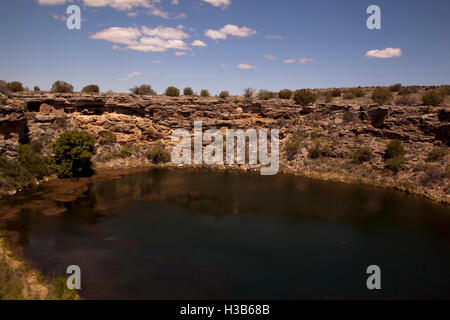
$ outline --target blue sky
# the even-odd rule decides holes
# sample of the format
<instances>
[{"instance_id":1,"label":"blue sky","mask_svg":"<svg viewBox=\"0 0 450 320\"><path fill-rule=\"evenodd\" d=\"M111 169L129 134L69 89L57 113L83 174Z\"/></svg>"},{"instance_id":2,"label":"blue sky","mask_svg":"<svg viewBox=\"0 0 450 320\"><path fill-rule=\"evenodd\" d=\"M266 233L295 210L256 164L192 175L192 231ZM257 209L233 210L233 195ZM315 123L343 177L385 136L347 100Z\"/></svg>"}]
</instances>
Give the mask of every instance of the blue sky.
<instances>
[{"instance_id":1,"label":"blue sky","mask_svg":"<svg viewBox=\"0 0 450 320\"><path fill-rule=\"evenodd\" d=\"M0 2L0 80L20 80L31 89L35 84L47 91L55 80L69 81L78 90L89 83L99 84L102 91L127 92L133 85L148 83L161 94L169 84L182 88L190 85L197 92L205 88L216 94L223 89L239 95L245 87L262 88L276 91L285 88L317 88L377 85L388 85L395 83L428 85L450 83L450 42L448 38L450 27L450 1L446 0L309 0L54 0L9 0ZM66 8L73 3L81 7L81 30L69 30L66 26ZM381 8L381 30L368 30L366 8L373 3ZM367 57L365 53L379 50L385 56L395 53L392 58Z\"/></svg>"}]
</instances>

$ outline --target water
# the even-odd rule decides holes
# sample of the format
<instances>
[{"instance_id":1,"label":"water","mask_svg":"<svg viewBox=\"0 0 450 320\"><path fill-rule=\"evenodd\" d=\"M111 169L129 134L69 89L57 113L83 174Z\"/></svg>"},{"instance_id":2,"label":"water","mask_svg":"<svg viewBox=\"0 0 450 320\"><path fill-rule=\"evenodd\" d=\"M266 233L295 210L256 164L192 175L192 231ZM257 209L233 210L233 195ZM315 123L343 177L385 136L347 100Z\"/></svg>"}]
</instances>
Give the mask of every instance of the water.
<instances>
[{"instance_id":1,"label":"water","mask_svg":"<svg viewBox=\"0 0 450 320\"><path fill-rule=\"evenodd\" d=\"M318 182L290 176L263 177L258 175L203 171L149 170L128 174L118 179L93 181L84 195L76 200L63 202L68 211L60 216L45 216L40 213L43 207L23 209L18 219L9 223L8 228L19 232L25 256L47 275L63 275L68 265L80 265L82 273L81 297L91 299L248 299L423 298L450 298L450 209L413 196L393 191L341 184ZM366 286L366 267L380 265L382 290L369 291ZM51 192L50 187L42 187L38 198L45 199Z\"/></svg>"}]
</instances>

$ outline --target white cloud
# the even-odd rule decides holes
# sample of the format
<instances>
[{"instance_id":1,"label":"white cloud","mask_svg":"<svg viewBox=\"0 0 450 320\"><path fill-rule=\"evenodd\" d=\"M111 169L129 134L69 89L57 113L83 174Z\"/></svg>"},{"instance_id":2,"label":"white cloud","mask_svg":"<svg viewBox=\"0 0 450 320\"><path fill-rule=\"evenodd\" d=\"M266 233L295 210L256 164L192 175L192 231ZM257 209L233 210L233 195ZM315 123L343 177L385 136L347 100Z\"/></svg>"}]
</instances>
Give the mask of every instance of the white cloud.
<instances>
[{"instance_id":1,"label":"white cloud","mask_svg":"<svg viewBox=\"0 0 450 320\"><path fill-rule=\"evenodd\" d=\"M227 67L227 65L225 64L220 64L219 66L223 68Z\"/></svg>"},{"instance_id":2,"label":"white cloud","mask_svg":"<svg viewBox=\"0 0 450 320\"><path fill-rule=\"evenodd\" d=\"M251 65L247 64L242 64L242 63L238 65L237 68L245 70L256 69L256 66Z\"/></svg>"},{"instance_id":3,"label":"white cloud","mask_svg":"<svg viewBox=\"0 0 450 320\"><path fill-rule=\"evenodd\" d=\"M303 57L299 59L299 62L302 64L306 64L312 62L313 62L316 60L312 58L305 58Z\"/></svg>"},{"instance_id":4,"label":"white cloud","mask_svg":"<svg viewBox=\"0 0 450 320\"><path fill-rule=\"evenodd\" d=\"M207 45L207 44L200 40L196 40L191 43L192 46L202 47L206 47Z\"/></svg>"},{"instance_id":5,"label":"white cloud","mask_svg":"<svg viewBox=\"0 0 450 320\"><path fill-rule=\"evenodd\" d=\"M171 3L173 5L178 5L179 4L179 0L172 0Z\"/></svg>"},{"instance_id":6,"label":"white cloud","mask_svg":"<svg viewBox=\"0 0 450 320\"><path fill-rule=\"evenodd\" d=\"M164 52L169 49L182 50L189 50L187 44L182 39L190 36L182 31L182 25L175 29L176 28L166 28L161 26L153 29L144 26L140 30L138 27L130 28L126 28L114 27L101 31L90 36L92 39L109 41L115 43L128 45L125 49L147 52Z\"/></svg>"},{"instance_id":7,"label":"white cloud","mask_svg":"<svg viewBox=\"0 0 450 320\"><path fill-rule=\"evenodd\" d=\"M160 17L164 19L169 19L169 13L164 11L158 8L154 7L148 12L151 15Z\"/></svg>"},{"instance_id":8,"label":"white cloud","mask_svg":"<svg viewBox=\"0 0 450 320\"><path fill-rule=\"evenodd\" d=\"M156 37L163 39L180 39L189 38L189 35L182 30L184 26L179 26L176 28L166 27L160 26L152 29L144 26L143 28L142 26L142 32L144 35Z\"/></svg>"},{"instance_id":9,"label":"white cloud","mask_svg":"<svg viewBox=\"0 0 450 320\"><path fill-rule=\"evenodd\" d=\"M128 81L128 78L117 78L117 81Z\"/></svg>"},{"instance_id":10,"label":"white cloud","mask_svg":"<svg viewBox=\"0 0 450 320\"><path fill-rule=\"evenodd\" d=\"M130 28L112 27L94 34L90 36L91 39L104 40L116 43L129 45L136 44L138 39L141 35L141 31L137 28Z\"/></svg>"},{"instance_id":11,"label":"white cloud","mask_svg":"<svg viewBox=\"0 0 450 320\"><path fill-rule=\"evenodd\" d=\"M157 64L162 64L162 61L160 60L153 60L152 63Z\"/></svg>"},{"instance_id":12,"label":"white cloud","mask_svg":"<svg viewBox=\"0 0 450 320\"><path fill-rule=\"evenodd\" d=\"M181 13L179 14L174 16L173 19L177 20L182 19L188 18L187 17L187 15L183 13Z\"/></svg>"},{"instance_id":13,"label":"white cloud","mask_svg":"<svg viewBox=\"0 0 450 320\"><path fill-rule=\"evenodd\" d=\"M387 49L380 50L376 49L374 50L370 50L366 52L365 57L370 58L389 58L398 57L402 56L402 50L399 48L385 48Z\"/></svg>"},{"instance_id":14,"label":"white cloud","mask_svg":"<svg viewBox=\"0 0 450 320\"><path fill-rule=\"evenodd\" d=\"M209 29L205 31L205 36L210 38L214 40L225 39L227 39L227 36L244 37L249 37L254 35L258 32L254 30L247 27L239 27L235 25L228 24L220 29L221 30L215 30Z\"/></svg>"},{"instance_id":15,"label":"white cloud","mask_svg":"<svg viewBox=\"0 0 450 320\"><path fill-rule=\"evenodd\" d=\"M121 10L130 10L134 8L135 7L143 7L148 8L152 7L151 1L152 2L158 2L160 1L140 0L83 0L83 4L87 6L96 7L104 7L109 6L116 9Z\"/></svg>"},{"instance_id":16,"label":"white cloud","mask_svg":"<svg viewBox=\"0 0 450 320\"><path fill-rule=\"evenodd\" d=\"M56 5L65 4L66 0L38 0L38 4L43 5Z\"/></svg>"},{"instance_id":17,"label":"white cloud","mask_svg":"<svg viewBox=\"0 0 450 320\"><path fill-rule=\"evenodd\" d=\"M283 40L284 38L285 37L281 36L269 34L269 35L264 36L268 39L272 39Z\"/></svg>"},{"instance_id":18,"label":"white cloud","mask_svg":"<svg viewBox=\"0 0 450 320\"><path fill-rule=\"evenodd\" d=\"M136 12L129 12L128 11L127 16L131 17L135 17L139 14Z\"/></svg>"},{"instance_id":19,"label":"white cloud","mask_svg":"<svg viewBox=\"0 0 450 320\"><path fill-rule=\"evenodd\" d=\"M188 54L185 52L180 52L182 51L178 52L179 51L175 52L175 55L178 56L182 56Z\"/></svg>"},{"instance_id":20,"label":"white cloud","mask_svg":"<svg viewBox=\"0 0 450 320\"><path fill-rule=\"evenodd\" d=\"M216 7L222 7L222 9L226 9L231 3L231 1L229 0L202 0L202 1L210 4Z\"/></svg>"},{"instance_id":21,"label":"white cloud","mask_svg":"<svg viewBox=\"0 0 450 320\"><path fill-rule=\"evenodd\" d=\"M277 58L271 55L268 54L263 57L269 60L276 60Z\"/></svg>"},{"instance_id":22,"label":"white cloud","mask_svg":"<svg viewBox=\"0 0 450 320\"><path fill-rule=\"evenodd\" d=\"M289 64L294 63L298 60L294 59L287 59L283 61L284 63Z\"/></svg>"}]
</instances>

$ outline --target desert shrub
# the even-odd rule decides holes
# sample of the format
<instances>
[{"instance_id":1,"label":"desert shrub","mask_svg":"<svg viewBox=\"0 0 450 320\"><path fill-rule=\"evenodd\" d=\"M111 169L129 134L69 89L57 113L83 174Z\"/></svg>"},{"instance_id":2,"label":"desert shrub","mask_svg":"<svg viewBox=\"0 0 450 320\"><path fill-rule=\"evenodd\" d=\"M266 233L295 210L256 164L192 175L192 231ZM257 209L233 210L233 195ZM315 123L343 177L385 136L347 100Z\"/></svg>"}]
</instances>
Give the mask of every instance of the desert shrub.
<instances>
[{"instance_id":1,"label":"desert shrub","mask_svg":"<svg viewBox=\"0 0 450 320\"><path fill-rule=\"evenodd\" d=\"M389 87L389 91L392 92L399 92L401 90L402 86L399 82L398 84L395 84Z\"/></svg>"},{"instance_id":2,"label":"desert shrub","mask_svg":"<svg viewBox=\"0 0 450 320\"><path fill-rule=\"evenodd\" d=\"M154 164L162 163L166 163L170 161L171 159L171 154L165 149L163 145L158 144L158 145L153 146L146 154L147 158L151 160Z\"/></svg>"},{"instance_id":3,"label":"desert shrub","mask_svg":"<svg viewBox=\"0 0 450 320\"><path fill-rule=\"evenodd\" d=\"M352 91L357 98L364 97L366 93L365 92L362 88L358 87L356 88L351 88L350 91Z\"/></svg>"},{"instance_id":4,"label":"desert shrub","mask_svg":"<svg viewBox=\"0 0 450 320\"><path fill-rule=\"evenodd\" d=\"M403 95L395 101L395 104L400 105L413 105L417 104L417 99L413 97L405 95Z\"/></svg>"},{"instance_id":5,"label":"desert shrub","mask_svg":"<svg viewBox=\"0 0 450 320\"><path fill-rule=\"evenodd\" d=\"M350 90L346 90L345 92L344 90L343 98L347 100L355 99L356 97L354 93L355 92L353 92Z\"/></svg>"},{"instance_id":6,"label":"desert shrub","mask_svg":"<svg viewBox=\"0 0 450 320\"><path fill-rule=\"evenodd\" d=\"M24 88L21 82L17 81L13 81L6 84L6 86L7 90L11 92L19 92L24 91Z\"/></svg>"},{"instance_id":7,"label":"desert shrub","mask_svg":"<svg viewBox=\"0 0 450 320\"><path fill-rule=\"evenodd\" d=\"M200 93L200 96L203 97L210 97L210 94L208 90L204 89L202 89Z\"/></svg>"},{"instance_id":8,"label":"desert shrub","mask_svg":"<svg viewBox=\"0 0 450 320\"><path fill-rule=\"evenodd\" d=\"M444 147L437 147L435 148L434 148L428 153L427 158L427 162L434 162L443 160L444 158L447 154L447 149Z\"/></svg>"},{"instance_id":9,"label":"desert shrub","mask_svg":"<svg viewBox=\"0 0 450 320\"><path fill-rule=\"evenodd\" d=\"M295 134L296 135L292 135L286 143L285 146L286 155L288 160L293 160L299 151L301 147L301 140L299 136Z\"/></svg>"},{"instance_id":10,"label":"desert shrub","mask_svg":"<svg viewBox=\"0 0 450 320\"><path fill-rule=\"evenodd\" d=\"M337 88L332 90L331 89L331 93L333 97L340 97L342 94L342 90Z\"/></svg>"},{"instance_id":11,"label":"desert shrub","mask_svg":"<svg viewBox=\"0 0 450 320\"><path fill-rule=\"evenodd\" d=\"M26 170L29 174L38 179L41 179L46 176L50 174L50 169L46 160L46 159L41 156L42 145L38 142L35 141L29 144L23 144L19 145L18 150L18 160L24 170Z\"/></svg>"},{"instance_id":12,"label":"desert shrub","mask_svg":"<svg viewBox=\"0 0 450 320\"><path fill-rule=\"evenodd\" d=\"M450 95L450 85L442 85L440 89L443 95L446 96Z\"/></svg>"},{"instance_id":13,"label":"desert shrub","mask_svg":"<svg viewBox=\"0 0 450 320\"><path fill-rule=\"evenodd\" d=\"M57 80L52 86L51 91L55 93L73 93L74 87L70 84L64 81Z\"/></svg>"},{"instance_id":14,"label":"desert shrub","mask_svg":"<svg viewBox=\"0 0 450 320\"><path fill-rule=\"evenodd\" d=\"M424 170L426 171L422 173L419 178L422 185L426 186L440 183L444 177L445 174L441 167L437 166L432 166Z\"/></svg>"},{"instance_id":15,"label":"desert shrub","mask_svg":"<svg viewBox=\"0 0 450 320\"><path fill-rule=\"evenodd\" d=\"M186 87L185 89L184 87L183 94L185 96L193 96L194 94L193 89L190 87Z\"/></svg>"},{"instance_id":16,"label":"desert shrub","mask_svg":"<svg viewBox=\"0 0 450 320\"><path fill-rule=\"evenodd\" d=\"M414 91L412 87L401 87L399 91L398 90L399 95L406 95L414 93Z\"/></svg>"},{"instance_id":17,"label":"desert shrub","mask_svg":"<svg viewBox=\"0 0 450 320\"><path fill-rule=\"evenodd\" d=\"M274 94L271 92L267 90L263 89L261 89L258 93L258 99L263 100L268 100L274 97Z\"/></svg>"},{"instance_id":18,"label":"desert shrub","mask_svg":"<svg viewBox=\"0 0 450 320\"><path fill-rule=\"evenodd\" d=\"M178 97L180 94L180 90L177 88L173 86L169 86L165 91L165 95L167 96L174 97Z\"/></svg>"},{"instance_id":19,"label":"desert shrub","mask_svg":"<svg viewBox=\"0 0 450 320\"><path fill-rule=\"evenodd\" d=\"M390 158L385 161L386 168L387 168L395 172L398 172L402 170L402 166L403 166L406 160L405 159L403 156L400 156L396 157Z\"/></svg>"},{"instance_id":20,"label":"desert shrub","mask_svg":"<svg viewBox=\"0 0 450 320\"><path fill-rule=\"evenodd\" d=\"M16 189L31 183L33 178L29 172L23 169L19 161L15 160L8 160L2 155L0 155L0 189L8 189L6 190Z\"/></svg>"},{"instance_id":21,"label":"desert shrub","mask_svg":"<svg viewBox=\"0 0 450 320\"><path fill-rule=\"evenodd\" d=\"M94 137L86 132L68 131L62 133L53 145L52 150L54 154L54 158L55 168L60 178L61 177L77 177L86 176L92 174L92 157L96 152L95 144L96 142Z\"/></svg>"},{"instance_id":22,"label":"desert shrub","mask_svg":"<svg viewBox=\"0 0 450 320\"><path fill-rule=\"evenodd\" d=\"M333 94L331 90L326 91L324 94L326 104L327 103L333 102L332 101L334 97Z\"/></svg>"},{"instance_id":23,"label":"desert shrub","mask_svg":"<svg viewBox=\"0 0 450 320\"><path fill-rule=\"evenodd\" d=\"M401 141L397 139L394 139L390 141L385 150L384 158L387 159L402 156L404 156L406 152L405 151L402 141Z\"/></svg>"},{"instance_id":24,"label":"desert shrub","mask_svg":"<svg viewBox=\"0 0 450 320\"><path fill-rule=\"evenodd\" d=\"M244 96L247 100L251 100L254 94L255 94L255 90L252 88L247 88L245 89L244 90Z\"/></svg>"},{"instance_id":25,"label":"desert shrub","mask_svg":"<svg viewBox=\"0 0 450 320\"><path fill-rule=\"evenodd\" d=\"M358 162L361 163L369 161L372 158L373 154L373 149L368 146L359 146L358 148L351 153L351 157L354 162Z\"/></svg>"},{"instance_id":26,"label":"desert shrub","mask_svg":"<svg viewBox=\"0 0 450 320\"><path fill-rule=\"evenodd\" d=\"M36 92L40 92L41 91L39 87L38 86L34 86L34 89L32 89Z\"/></svg>"},{"instance_id":27,"label":"desert shrub","mask_svg":"<svg viewBox=\"0 0 450 320\"><path fill-rule=\"evenodd\" d=\"M113 132L109 131L102 131L100 132L99 133L99 138L98 142L102 145L109 145L115 143L116 143L116 136Z\"/></svg>"},{"instance_id":28,"label":"desert shrub","mask_svg":"<svg viewBox=\"0 0 450 320\"><path fill-rule=\"evenodd\" d=\"M280 99L290 99L292 96L292 91L288 89L284 89L279 91L278 95Z\"/></svg>"},{"instance_id":29,"label":"desert shrub","mask_svg":"<svg viewBox=\"0 0 450 320\"><path fill-rule=\"evenodd\" d=\"M228 91L222 91L221 93L220 91L219 97L223 99L228 98L230 95Z\"/></svg>"},{"instance_id":30,"label":"desert shrub","mask_svg":"<svg viewBox=\"0 0 450 320\"><path fill-rule=\"evenodd\" d=\"M83 93L99 93L100 90L98 85L90 84L92 85L85 86L82 90Z\"/></svg>"},{"instance_id":31,"label":"desert shrub","mask_svg":"<svg viewBox=\"0 0 450 320\"><path fill-rule=\"evenodd\" d=\"M0 81L0 93L6 95L8 94L7 85L7 83L5 81L1 80Z\"/></svg>"},{"instance_id":32,"label":"desert shrub","mask_svg":"<svg viewBox=\"0 0 450 320\"><path fill-rule=\"evenodd\" d=\"M330 151L330 147L326 144L324 143L322 139L317 138L315 139L314 139L310 146L309 153L309 157L313 159L319 158L320 156L324 156L328 155Z\"/></svg>"},{"instance_id":33,"label":"desert shrub","mask_svg":"<svg viewBox=\"0 0 450 320\"><path fill-rule=\"evenodd\" d=\"M309 104L310 103L314 103L317 99L317 95L310 90L308 89L302 89L294 92L293 96L296 103L302 106L305 106Z\"/></svg>"},{"instance_id":34,"label":"desert shrub","mask_svg":"<svg viewBox=\"0 0 450 320\"><path fill-rule=\"evenodd\" d=\"M373 101L380 105L383 104L385 104L390 101L393 97L392 93L387 89L382 87L379 87L374 90L374 91L371 98L372 98Z\"/></svg>"},{"instance_id":35,"label":"desert shrub","mask_svg":"<svg viewBox=\"0 0 450 320\"><path fill-rule=\"evenodd\" d=\"M426 91L422 96L422 100L424 105L428 105L437 106L441 104L444 100L444 96L441 91L437 90L428 90L430 91Z\"/></svg>"},{"instance_id":36,"label":"desert shrub","mask_svg":"<svg viewBox=\"0 0 450 320\"><path fill-rule=\"evenodd\" d=\"M133 152L131 147L128 145L123 145L119 151L118 156L122 158L127 158L131 156Z\"/></svg>"},{"instance_id":37,"label":"desert shrub","mask_svg":"<svg viewBox=\"0 0 450 320\"><path fill-rule=\"evenodd\" d=\"M153 90L151 86L146 84L142 84L142 85L131 88L130 91L135 95L149 95L154 96L157 94L156 91Z\"/></svg>"}]
</instances>

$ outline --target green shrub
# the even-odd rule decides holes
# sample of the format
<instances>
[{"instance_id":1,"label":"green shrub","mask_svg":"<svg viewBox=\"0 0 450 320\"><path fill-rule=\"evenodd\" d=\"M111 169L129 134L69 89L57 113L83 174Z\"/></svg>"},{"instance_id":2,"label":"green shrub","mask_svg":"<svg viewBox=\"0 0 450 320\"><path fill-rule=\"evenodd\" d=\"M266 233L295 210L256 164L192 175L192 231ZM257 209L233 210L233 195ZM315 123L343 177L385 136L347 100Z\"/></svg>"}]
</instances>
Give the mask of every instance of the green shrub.
<instances>
[{"instance_id":1,"label":"green shrub","mask_svg":"<svg viewBox=\"0 0 450 320\"><path fill-rule=\"evenodd\" d=\"M365 96L365 92L362 88L358 87L356 88L351 88L350 91L354 93L355 97L360 98L360 97L364 97Z\"/></svg>"},{"instance_id":2,"label":"green shrub","mask_svg":"<svg viewBox=\"0 0 450 320\"><path fill-rule=\"evenodd\" d=\"M351 158L352 158L354 162L358 162L361 163L369 161L372 158L373 154L373 150L368 146L361 146L359 147L351 153Z\"/></svg>"},{"instance_id":3,"label":"green shrub","mask_svg":"<svg viewBox=\"0 0 450 320\"><path fill-rule=\"evenodd\" d=\"M384 156L385 159L388 159L396 157L404 156L406 153L405 149L404 149L402 141L401 141L397 139L392 139L389 143L386 148Z\"/></svg>"},{"instance_id":4,"label":"green shrub","mask_svg":"<svg viewBox=\"0 0 450 320\"><path fill-rule=\"evenodd\" d=\"M32 89L36 92L40 92L41 91L39 87L38 86L34 86L34 89Z\"/></svg>"},{"instance_id":5,"label":"green shrub","mask_svg":"<svg viewBox=\"0 0 450 320\"><path fill-rule=\"evenodd\" d=\"M331 89L331 93L333 97L340 97L342 94L342 90L337 88L332 90Z\"/></svg>"},{"instance_id":6,"label":"green shrub","mask_svg":"<svg viewBox=\"0 0 450 320\"><path fill-rule=\"evenodd\" d=\"M302 89L294 92L294 99L298 105L305 106L309 104L310 103L314 103L317 99L317 95L310 90L308 89Z\"/></svg>"},{"instance_id":7,"label":"green shrub","mask_svg":"<svg viewBox=\"0 0 450 320\"><path fill-rule=\"evenodd\" d=\"M387 89L383 87L379 87L374 90L374 91L371 98L372 98L373 101L380 105L385 104L391 100L392 100L393 96L391 92Z\"/></svg>"},{"instance_id":8,"label":"green shrub","mask_svg":"<svg viewBox=\"0 0 450 320\"><path fill-rule=\"evenodd\" d=\"M417 100L413 97L407 96L408 95L404 95L395 101L395 104L400 105L413 105L417 104Z\"/></svg>"},{"instance_id":9,"label":"green shrub","mask_svg":"<svg viewBox=\"0 0 450 320\"><path fill-rule=\"evenodd\" d=\"M7 83L5 81L1 80L0 81L0 93L6 95L8 94L7 85Z\"/></svg>"},{"instance_id":10,"label":"green shrub","mask_svg":"<svg viewBox=\"0 0 450 320\"><path fill-rule=\"evenodd\" d=\"M123 145L125 146L122 146L118 154L119 157L123 158L127 158L131 156L133 152L131 147L127 145Z\"/></svg>"},{"instance_id":11,"label":"green shrub","mask_svg":"<svg viewBox=\"0 0 450 320\"><path fill-rule=\"evenodd\" d=\"M0 189L8 190L17 189L26 185L32 182L33 178L31 174L27 171L23 169L20 163L16 160L8 160L2 155L0 155Z\"/></svg>"},{"instance_id":12,"label":"green shrub","mask_svg":"<svg viewBox=\"0 0 450 320\"><path fill-rule=\"evenodd\" d=\"M398 92L402 89L402 85L399 83L397 84L395 84L389 87L389 91L392 92Z\"/></svg>"},{"instance_id":13,"label":"green shrub","mask_svg":"<svg viewBox=\"0 0 450 320\"><path fill-rule=\"evenodd\" d=\"M66 131L59 137L53 145L52 150L54 154L55 169L60 177L77 177L86 176L92 174L92 157L96 152L95 144L96 142L94 137L86 132Z\"/></svg>"},{"instance_id":14,"label":"green shrub","mask_svg":"<svg viewBox=\"0 0 450 320\"><path fill-rule=\"evenodd\" d=\"M41 152L42 146L39 142L33 142L29 144L23 144L19 145L18 152L18 160L22 167L31 175L38 179L41 179L46 176L50 174L50 169L46 160L41 156Z\"/></svg>"},{"instance_id":15,"label":"green shrub","mask_svg":"<svg viewBox=\"0 0 450 320\"><path fill-rule=\"evenodd\" d=\"M301 147L301 140L299 136L297 135L292 135L288 141L286 142L285 147L286 155L288 160L293 160L299 151Z\"/></svg>"},{"instance_id":16,"label":"green shrub","mask_svg":"<svg viewBox=\"0 0 450 320\"><path fill-rule=\"evenodd\" d=\"M350 90L346 90L345 92L344 90L343 98L347 100L355 99L356 97L354 93L355 92L353 92Z\"/></svg>"},{"instance_id":17,"label":"green shrub","mask_svg":"<svg viewBox=\"0 0 450 320\"><path fill-rule=\"evenodd\" d=\"M142 85L131 88L130 91L135 95L149 95L153 96L157 95L156 91L153 90L151 86L146 84L142 84Z\"/></svg>"},{"instance_id":18,"label":"green shrub","mask_svg":"<svg viewBox=\"0 0 450 320\"><path fill-rule=\"evenodd\" d=\"M193 96L194 94L193 89L190 87L186 87L185 89L184 87L183 94L185 96Z\"/></svg>"},{"instance_id":19,"label":"green shrub","mask_svg":"<svg viewBox=\"0 0 450 320\"><path fill-rule=\"evenodd\" d=\"M177 88L173 86L168 87L165 91L165 95L167 96L174 97L178 97L180 94L180 90Z\"/></svg>"},{"instance_id":20,"label":"green shrub","mask_svg":"<svg viewBox=\"0 0 450 320\"><path fill-rule=\"evenodd\" d=\"M290 99L292 96L292 91L288 89L284 89L279 91L278 95L280 99Z\"/></svg>"},{"instance_id":21,"label":"green shrub","mask_svg":"<svg viewBox=\"0 0 450 320\"><path fill-rule=\"evenodd\" d=\"M222 91L221 93L220 91L219 97L223 99L228 98L230 95L228 91Z\"/></svg>"},{"instance_id":22,"label":"green shrub","mask_svg":"<svg viewBox=\"0 0 450 320\"><path fill-rule=\"evenodd\" d=\"M447 149L444 147L438 148L440 147L435 147L437 148L434 148L429 152L427 157L427 161L430 162L440 161L444 159L447 154Z\"/></svg>"},{"instance_id":23,"label":"green shrub","mask_svg":"<svg viewBox=\"0 0 450 320\"><path fill-rule=\"evenodd\" d=\"M116 136L113 132L109 131L103 131L99 132L99 141L98 139L99 144L104 145L109 145L115 143L116 143Z\"/></svg>"},{"instance_id":24,"label":"green shrub","mask_svg":"<svg viewBox=\"0 0 450 320\"><path fill-rule=\"evenodd\" d=\"M396 157L390 158L385 161L386 168L387 168L395 172L398 172L402 170L402 166L404 165L405 161L405 157L403 156L398 156Z\"/></svg>"},{"instance_id":25,"label":"green shrub","mask_svg":"<svg viewBox=\"0 0 450 320\"><path fill-rule=\"evenodd\" d=\"M55 93L73 93L74 87L70 84L66 82L58 80L52 86L51 91Z\"/></svg>"},{"instance_id":26,"label":"green shrub","mask_svg":"<svg viewBox=\"0 0 450 320\"><path fill-rule=\"evenodd\" d=\"M146 154L147 158L151 160L154 164L162 163L166 163L170 161L171 157L171 155L162 145L158 144L158 145L152 147Z\"/></svg>"},{"instance_id":27,"label":"green shrub","mask_svg":"<svg viewBox=\"0 0 450 320\"><path fill-rule=\"evenodd\" d=\"M427 91L423 94L422 99L424 105L428 105L437 106L441 104L444 100L444 96L441 91L437 90L431 90Z\"/></svg>"},{"instance_id":28,"label":"green shrub","mask_svg":"<svg viewBox=\"0 0 450 320\"><path fill-rule=\"evenodd\" d=\"M446 96L450 95L450 85L442 85L440 89L443 95Z\"/></svg>"},{"instance_id":29,"label":"green shrub","mask_svg":"<svg viewBox=\"0 0 450 320\"><path fill-rule=\"evenodd\" d=\"M204 89L202 89L200 93L200 96L203 97L210 97L210 94L208 90Z\"/></svg>"},{"instance_id":30,"label":"green shrub","mask_svg":"<svg viewBox=\"0 0 450 320\"><path fill-rule=\"evenodd\" d=\"M406 95L414 93L414 91L412 87L400 87L402 88L398 91L399 95Z\"/></svg>"},{"instance_id":31,"label":"green shrub","mask_svg":"<svg viewBox=\"0 0 450 320\"><path fill-rule=\"evenodd\" d=\"M326 104L327 103L328 103L332 102L334 97L333 98L333 94L331 90L326 91L324 94Z\"/></svg>"},{"instance_id":32,"label":"green shrub","mask_svg":"<svg viewBox=\"0 0 450 320\"><path fill-rule=\"evenodd\" d=\"M84 93L99 93L100 90L98 85L92 85L94 84L86 86L82 89L83 94Z\"/></svg>"},{"instance_id":33,"label":"green shrub","mask_svg":"<svg viewBox=\"0 0 450 320\"><path fill-rule=\"evenodd\" d=\"M24 91L24 88L21 82L15 81L13 81L6 84L6 86L7 90L11 92L19 92Z\"/></svg>"},{"instance_id":34,"label":"green shrub","mask_svg":"<svg viewBox=\"0 0 450 320\"><path fill-rule=\"evenodd\" d=\"M271 92L267 90L263 89L261 89L258 93L258 99L263 100L268 100L274 97L274 94Z\"/></svg>"},{"instance_id":35,"label":"green shrub","mask_svg":"<svg viewBox=\"0 0 450 320\"><path fill-rule=\"evenodd\" d=\"M320 157L321 156L325 156L329 154L330 152L330 147L326 144L324 143L322 139L318 138L315 138L310 146L309 154L310 158L315 159Z\"/></svg>"}]
</instances>

